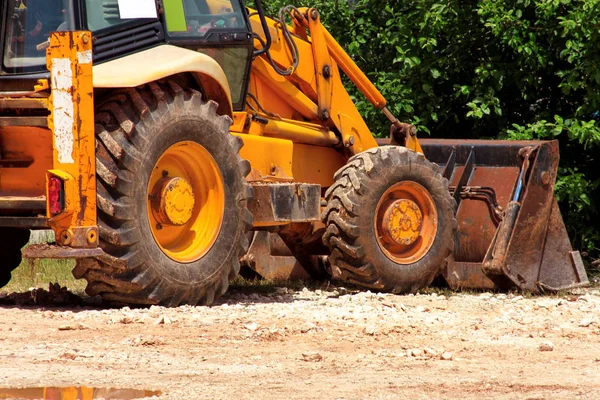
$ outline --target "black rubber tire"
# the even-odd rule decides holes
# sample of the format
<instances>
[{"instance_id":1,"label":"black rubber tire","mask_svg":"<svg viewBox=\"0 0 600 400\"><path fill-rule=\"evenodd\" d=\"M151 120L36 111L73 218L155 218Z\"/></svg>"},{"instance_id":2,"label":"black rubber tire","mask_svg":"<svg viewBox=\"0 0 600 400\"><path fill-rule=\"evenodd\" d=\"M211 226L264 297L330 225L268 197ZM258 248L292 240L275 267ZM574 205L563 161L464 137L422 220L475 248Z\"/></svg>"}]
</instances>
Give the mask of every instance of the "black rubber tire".
<instances>
[{"instance_id":1,"label":"black rubber tire","mask_svg":"<svg viewBox=\"0 0 600 400\"><path fill-rule=\"evenodd\" d=\"M30 231L26 229L11 228L5 227L0 227L0 253L2 256L2 261L0 265L0 288L8 284L11 279L11 272L20 265L22 258L21 249L28 243L30 236Z\"/></svg>"},{"instance_id":2,"label":"black rubber tire","mask_svg":"<svg viewBox=\"0 0 600 400\"><path fill-rule=\"evenodd\" d=\"M456 227L455 211L456 203L448 190L448 181L441 176L437 165L426 160L423 155L398 146L384 146L374 148L350 158L347 164L335 174L335 182L326 193L327 206L322 215L322 219L327 227L323 240L331 252L329 259L333 276L366 288L397 293L408 293L429 286L445 265L447 259L453 250ZM383 252L378 244L373 220L379 201L388 188L401 181L414 181L423 186L433 198L438 214L438 226L435 239L429 251L419 260L411 264L403 265L396 263Z\"/></svg>"},{"instance_id":3,"label":"black rubber tire","mask_svg":"<svg viewBox=\"0 0 600 400\"><path fill-rule=\"evenodd\" d=\"M248 242L245 232L252 226L252 215L247 209L247 202L252 192L244 180L250 169L249 163L239 157L239 151L243 144L241 139L230 134L231 118L217 115L217 104L212 101L204 101L198 91L182 88L172 81L161 83L151 83L142 87L116 93L99 106L96 113L97 202L100 246L110 257L102 259L83 259L78 261L73 271L74 277L88 280L86 291L89 295L101 295L105 300L128 304L158 304L167 306L209 304L228 289L229 280L239 274L239 259L248 250ZM215 242L207 253L198 260L190 263L180 263L168 257L156 243L151 231L147 214L147 184L150 174L161 154L170 146L181 141L193 141L203 146L218 164L223 180L225 195L225 216Z\"/></svg>"}]
</instances>

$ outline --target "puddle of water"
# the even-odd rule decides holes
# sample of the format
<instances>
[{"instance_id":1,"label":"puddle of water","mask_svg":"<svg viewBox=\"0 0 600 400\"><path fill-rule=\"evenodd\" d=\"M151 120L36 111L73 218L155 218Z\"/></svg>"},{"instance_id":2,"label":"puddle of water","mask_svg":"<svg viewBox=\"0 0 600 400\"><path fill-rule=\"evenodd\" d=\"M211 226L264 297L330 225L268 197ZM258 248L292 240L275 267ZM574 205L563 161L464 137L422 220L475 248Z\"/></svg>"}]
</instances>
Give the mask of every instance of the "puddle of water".
<instances>
[{"instance_id":1,"label":"puddle of water","mask_svg":"<svg viewBox=\"0 0 600 400\"><path fill-rule=\"evenodd\" d=\"M0 399L14 399L67 400L79 400L108 399L118 400L141 399L161 395L160 391L139 390L129 389L99 388L85 387L65 387L61 388L51 387L37 388L9 389L0 388Z\"/></svg>"}]
</instances>

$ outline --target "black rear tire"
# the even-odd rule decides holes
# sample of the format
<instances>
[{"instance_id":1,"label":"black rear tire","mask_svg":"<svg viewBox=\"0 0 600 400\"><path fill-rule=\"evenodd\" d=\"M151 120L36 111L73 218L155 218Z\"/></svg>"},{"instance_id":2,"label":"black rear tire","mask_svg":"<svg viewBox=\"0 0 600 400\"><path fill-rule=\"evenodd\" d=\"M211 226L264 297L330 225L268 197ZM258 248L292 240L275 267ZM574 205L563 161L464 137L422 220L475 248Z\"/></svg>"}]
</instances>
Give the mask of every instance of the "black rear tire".
<instances>
[{"instance_id":1,"label":"black rear tire","mask_svg":"<svg viewBox=\"0 0 600 400\"><path fill-rule=\"evenodd\" d=\"M2 227L0 229L0 254L2 254L2 260L0 268L0 288L8 284L12 276L12 271L18 267L22 260L21 248L28 243L30 236L30 231L25 229Z\"/></svg>"},{"instance_id":2,"label":"black rear tire","mask_svg":"<svg viewBox=\"0 0 600 400\"><path fill-rule=\"evenodd\" d=\"M198 91L180 88L174 81L163 83L151 83L143 87L116 93L100 105L96 114L98 215L100 245L110 257L79 260L73 272L76 278L84 278L89 282L85 292L91 295L100 295L106 300L129 304L158 304L167 306L209 304L228 289L229 280L239 273L239 259L247 251L248 243L245 233L252 223L252 216L246 208L251 191L244 178L250 170L249 163L240 158L239 151L243 144L242 140L229 134L230 117L216 115L217 105L214 101L204 101ZM166 254L154 238L148 215L148 188L150 176L158 160L166 149L180 142L195 142L206 149L218 166L224 189L224 217L213 245L198 259L187 262L180 262Z\"/></svg>"},{"instance_id":3,"label":"black rear tire","mask_svg":"<svg viewBox=\"0 0 600 400\"><path fill-rule=\"evenodd\" d=\"M448 190L448 181L440 174L438 166L426 160L423 155L398 146L385 146L369 150L350 158L347 164L336 173L334 185L326 192L327 206L321 217L328 227L322 239L331 251L329 259L334 277L368 288L396 293L408 293L429 286L445 265L447 259L453 250L456 221L454 214L456 203ZM391 258L383 251L378 240L374 221L380 200L387 190L403 180L417 183L429 193L437 211L437 229L431 246L420 260L402 264Z\"/></svg>"}]
</instances>

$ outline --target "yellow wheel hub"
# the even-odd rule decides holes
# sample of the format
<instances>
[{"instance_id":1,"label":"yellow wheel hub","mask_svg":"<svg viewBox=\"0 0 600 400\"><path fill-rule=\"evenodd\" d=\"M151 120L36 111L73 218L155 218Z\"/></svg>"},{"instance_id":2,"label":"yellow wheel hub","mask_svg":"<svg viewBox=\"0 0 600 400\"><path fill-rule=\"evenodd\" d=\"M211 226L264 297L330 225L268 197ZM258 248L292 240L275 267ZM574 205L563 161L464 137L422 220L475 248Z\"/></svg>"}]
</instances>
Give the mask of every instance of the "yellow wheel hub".
<instances>
[{"instance_id":1,"label":"yellow wheel hub","mask_svg":"<svg viewBox=\"0 0 600 400\"><path fill-rule=\"evenodd\" d=\"M437 210L433 199L428 191L421 185L412 181L402 181L389 188L380 199L375 214L375 228L378 244L387 257L396 262L404 265L416 262L423 258L432 247L437 231Z\"/></svg>"},{"instance_id":2,"label":"yellow wheel hub","mask_svg":"<svg viewBox=\"0 0 600 400\"><path fill-rule=\"evenodd\" d=\"M154 167L148 185L148 218L153 237L163 252L173 260L184 263L196 261L206 254L217 239L223 219L225 203L224 187L222 177L216 161L204 147L194 142L185 141L174 144L164 151Z\"/></svg>"},{"instance_id":3,"label":"yellow wheel hub","mask_svg":"<svg viewBox=\"0 0 600 400\"><path fill-rule=\"evenodd\" d=\"M420 234L420 229L422 222L422 214L418 205L414 202L407 199L402 199L394 202L389 206L385 212L383 222L383 230L386 240L392 240L395 244L402 245L409 245L414 243L418 238Z\"/></svg>"},{"instance_id":4,"label":"yellow wheel hub","mask_svg":"<svg viewBox=\"0 0 600 400\"><path fill-rule=\"evenodd\" d=\"M180 226L185 224L191 219L195 203L195 199L192 186L183 178L163 178L156 184L152 193L152 208L155 217L162 225L173 225Z\"/></svg>"}]
</instances>

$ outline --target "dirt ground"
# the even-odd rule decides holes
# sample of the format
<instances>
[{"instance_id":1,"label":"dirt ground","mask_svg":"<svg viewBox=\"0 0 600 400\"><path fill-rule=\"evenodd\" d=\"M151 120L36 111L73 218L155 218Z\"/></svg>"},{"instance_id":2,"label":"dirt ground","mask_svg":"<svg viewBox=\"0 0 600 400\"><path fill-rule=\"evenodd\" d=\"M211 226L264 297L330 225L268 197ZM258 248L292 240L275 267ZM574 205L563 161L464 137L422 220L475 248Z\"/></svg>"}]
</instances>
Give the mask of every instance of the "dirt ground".
<instances>
[{"instance_id":1,"label":"dirt ground","mask_svg":"<svg viewBox=\"0 0 600 400\"><path fill-rule=\"evenodd\" d=\"M42 301L36 306L0 305L0 387L77 386L111 387L160 390L163 399L380 399L399 398L422 399L600 399L600 291L596 289L550 297L523 297L517 294L455 294L443 292L431 294L402 296L349 292L343 288L292 291L277 287L274 293L264 294L240 292L228 294L211 307L195 307L134 309L91 306L52 307Z\"/></svg>"}]
</instances>

